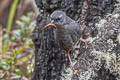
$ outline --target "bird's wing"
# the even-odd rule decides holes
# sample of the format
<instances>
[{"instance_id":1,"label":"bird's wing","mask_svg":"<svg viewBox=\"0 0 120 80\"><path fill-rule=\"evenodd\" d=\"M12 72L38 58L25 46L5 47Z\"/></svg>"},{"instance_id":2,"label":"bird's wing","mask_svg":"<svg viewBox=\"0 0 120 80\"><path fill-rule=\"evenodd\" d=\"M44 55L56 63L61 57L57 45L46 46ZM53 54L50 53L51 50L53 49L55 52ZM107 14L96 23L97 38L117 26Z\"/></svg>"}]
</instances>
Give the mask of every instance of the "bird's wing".
<instances>
[{"instance_id":1,"label":"bird's wing","mask_svg":"<svg viewBox=\"0 0 120 80\"><path fill-rule=\"evenodd\" d=\"M74 21L72 21L69 26L70 28L69 27L70 31L70 34L73 41L75 43L78 41L81 36L81 29L79 25L79 24Z\"/></svg>"}]
</instances>

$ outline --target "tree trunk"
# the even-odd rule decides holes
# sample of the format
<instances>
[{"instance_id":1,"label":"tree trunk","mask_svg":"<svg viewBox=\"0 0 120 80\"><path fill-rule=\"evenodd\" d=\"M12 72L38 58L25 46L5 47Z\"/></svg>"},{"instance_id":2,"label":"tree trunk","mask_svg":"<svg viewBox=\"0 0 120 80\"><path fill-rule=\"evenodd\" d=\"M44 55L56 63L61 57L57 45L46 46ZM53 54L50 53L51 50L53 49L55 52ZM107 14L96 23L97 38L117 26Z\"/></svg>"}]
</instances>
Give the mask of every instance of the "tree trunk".
<instances>
[{"instance_id":1,"label":"tree trunk","mask_svg":"<svg viewBox=\"0 0 120 80\"><path fill-rule=\"evenodd\" d=\"M120 2L115 0L89 0L86 2L87 0L35 0L38 7L40 11L40 13L36 20L37 21L37 25L33 33L33 38L32 38L35 45L35 62L34 73L32 79L33 80L120 80L120 29ZM77 44L73 47L78 48L79 48L79 50L75 50L72 54L71 52L72 62L74 63L75 67L79 67L78 71L76 72L80 75L78 76L74 74L73 75L72 69L65 53L63 50L61 50L55 41L54 36L54 29L44 30L43 28L49 21L49 15L56 10L61 10L65 12L70 17L79 23L81 27L82 27L85 22L86 27L85 32L82 34L84 39L89 43L87 50L85 47L84 43L80 42L82 43ZM86 33L90 31L90 35L89 37L85 37L85 33Z\"/></svg>"}]
</instances>

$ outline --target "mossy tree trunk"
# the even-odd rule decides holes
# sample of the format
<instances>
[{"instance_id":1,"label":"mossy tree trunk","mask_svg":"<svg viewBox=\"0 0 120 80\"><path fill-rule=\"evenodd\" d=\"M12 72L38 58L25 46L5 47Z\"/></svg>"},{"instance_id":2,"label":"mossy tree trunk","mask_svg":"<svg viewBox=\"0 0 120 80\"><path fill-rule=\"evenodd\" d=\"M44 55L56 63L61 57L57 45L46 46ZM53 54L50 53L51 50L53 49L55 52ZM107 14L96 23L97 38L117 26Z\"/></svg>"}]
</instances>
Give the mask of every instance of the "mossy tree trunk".
<instances>
[{"instance_id":1,"label":"mossy tree trunk","mask_svg":"<svg viewBox=\"0 0 120 80\"><path fill-rule=\"evenodd\" d=\"M120 61L120 32L120 7L119 3L120 2L116 3L118 1L114 0L88 0L88 4L85 0L35 0L40 12L40 13L36 20L37 21L37 25L33 33L33 41L35 45L35 62L34 73L32 79L33 80L90 80L116 80L120 78L120 67L119 69ZM56 10L61 10L65 12L68 16L77 21L80 25L81 26L82 26L84 22L86 26L87 27L85 31L89 31L91 33L89 37L87 38L84 37L84 32L82 37L86 39L85 40L89 42L88 48L86 49L83 43L80 43L79 46L77 45L74 47L78 46L80 49L80 51L75 51L71 54L72 58L72 61L76 67L80 67L78 71L79 76L74 75L71 68L68 60L64 51L60 49L56 42L55 42L53 29L45 30L43 28L49 21L49 15ZM116 7L114 6L117 5Z\"/></svg>"}]
</instances>

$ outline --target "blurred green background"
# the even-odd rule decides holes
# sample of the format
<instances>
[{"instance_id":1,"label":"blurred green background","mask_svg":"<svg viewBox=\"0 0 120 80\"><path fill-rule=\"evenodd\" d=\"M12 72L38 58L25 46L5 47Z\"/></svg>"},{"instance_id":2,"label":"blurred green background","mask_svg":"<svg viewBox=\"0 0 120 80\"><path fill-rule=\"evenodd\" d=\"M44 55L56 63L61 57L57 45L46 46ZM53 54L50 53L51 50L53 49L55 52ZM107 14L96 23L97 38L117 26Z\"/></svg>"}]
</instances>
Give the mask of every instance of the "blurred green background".
<instances>
[{"instance_id":1,"label":"blurred green background","mask_svg":"<svg viewBox=\"0 0 120 80\"><path fill-rule=\"evenodd\" d=\"M0 0L0 80L30 80L32 76L34 64L34 45L32 41L32 33L34 29L36 23L35 20L36 16L38 13L35 3L33 0Z\"/></svg>"}]
</instances>

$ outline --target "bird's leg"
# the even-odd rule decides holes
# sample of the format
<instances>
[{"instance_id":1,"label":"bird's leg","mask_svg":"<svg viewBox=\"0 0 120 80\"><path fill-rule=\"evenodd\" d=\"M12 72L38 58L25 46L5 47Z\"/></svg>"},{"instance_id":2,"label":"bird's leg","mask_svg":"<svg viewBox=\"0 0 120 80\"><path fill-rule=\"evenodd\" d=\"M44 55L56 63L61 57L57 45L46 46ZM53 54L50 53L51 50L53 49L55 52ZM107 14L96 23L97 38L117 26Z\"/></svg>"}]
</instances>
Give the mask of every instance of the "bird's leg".
<instances>
[{"instance_id":1,"label":"bird's leg","mask_svg":"<svg viewBox=\"0 0 120 80\"><path fill-rule=\"evenodd\" d=\"M88 43L84 40L81 38L80 37L80 41L84 42L86 47L87 49L88 47Z\"/></svg>"},{"instance_id":2,"label":"bird's leg","mask_svg":"<svg viewBox=\"0 0 120 80\"><path fill-rule=\"evenodd\" d=\"M73 70L72 58L71 60L70 54L71 48L67 53L68 58L70 62L70 64L72 67Z\"/></svg>"},{"instance_id":3,"label":"bird's leg","mask_svg":"<svg viewBox=\"0 0 120 80\"><path fill-rule=\"evenodd\" d=\"M70 62L71 68L72 66L73 73L77 75L78 76L80 75L75 71L79 68L75 68L73 64L72 65L72 60L70 56L70 53L71 49L67 52L67 56Z\"/></svg>"}]
</instances>

